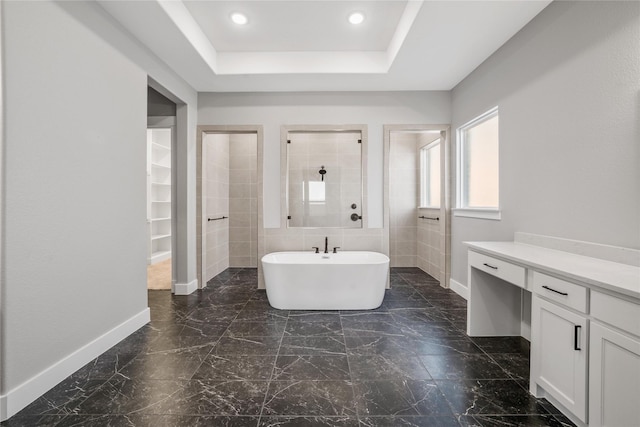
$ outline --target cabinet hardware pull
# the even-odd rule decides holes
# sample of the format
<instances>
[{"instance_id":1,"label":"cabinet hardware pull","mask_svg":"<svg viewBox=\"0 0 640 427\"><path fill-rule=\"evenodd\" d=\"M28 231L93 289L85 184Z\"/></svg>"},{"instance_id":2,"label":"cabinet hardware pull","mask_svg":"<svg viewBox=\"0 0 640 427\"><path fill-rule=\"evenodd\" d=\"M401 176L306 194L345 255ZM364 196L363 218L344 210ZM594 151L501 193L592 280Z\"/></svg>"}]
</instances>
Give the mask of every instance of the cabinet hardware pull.
<instances>
[{"instance_id":1,"label":"cabinet hardware pull","mask_svg":"<svg viewBox=\"0 0 640 427\"><path fill-rule=\"evenodd\" d=\"M581 351L581 349L579 346L579 331L581 327L581 325L574 325L574 350Z\"/></svg>"},{"instance_id":2,"label":"cabinet hardware pull","mask_svg":"<svg viewBox=\"0 0 640 427\"><path fill-rule=\"evenodd\" d=\"M545 285L543 285L542 288L543 288L561 295L566 296L568 295L568 293L562 292L549 287Z\"/></svg>"},{"instance_id":3,"label":"cabinet hardware pull","mask_svg":"<svg viewBox=\"0 0 640 427\"><path fill-rule=\"evenodd\" d=\"M490 265L486 263L482 264L485 266L493 269L496 270L498 269L498 267Z\"/></svg>"}]
</instances>

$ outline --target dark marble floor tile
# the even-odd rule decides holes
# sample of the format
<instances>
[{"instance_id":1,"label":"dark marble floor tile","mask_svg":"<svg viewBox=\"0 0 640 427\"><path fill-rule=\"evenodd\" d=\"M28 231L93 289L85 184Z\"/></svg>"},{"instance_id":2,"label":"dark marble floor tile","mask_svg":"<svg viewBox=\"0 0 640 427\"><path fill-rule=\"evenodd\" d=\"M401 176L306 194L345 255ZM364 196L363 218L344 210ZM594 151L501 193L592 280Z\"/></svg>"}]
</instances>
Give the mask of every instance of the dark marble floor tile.
<instances>
[{"instance_id":1,"label":"dark marble floor tile","mask_svg":"<svg viewBox=\"0 0 640 427\"><path fill-rule=\"evenodd\" d=\"M280 310L272 307L268 302L268 300L249 300L244 306L244 310L262 310L278 312L282 313L283 312L288 312L288 310Z\"/></svg>"},{"instance_id":2,"label":"dark marble floor tile","mask_svg":"<svg viewBox=\"0 0 640 427\"><path fill-rule=\"evenodd\" d=\"M488 353L519 353L528 357L530 350L530 346L529 341L521 337L473 337L470 339L484 351Z\"/></svg>"},{"instance_id":3,"label":"dark marble floor tile","mask_svg":"<svg viewBox=\"0 0 640 427\"><path fill-rule=\"evenodd\" d=\"M414 355L411 339L404 337L381 336L377 337L344 337L348 355L378 355L399 356Z\"/></svg>"},{"instance_id":4,"label":"dark marble floor tile","mask_svg":"<svg viewBox=\"0 0 640 427\"><path fill-rule=\"evenodd\" d=\"M418 322L442 322L448 320L440 310L431 307L429 308L407 309L394 309L389 312L393 316L393 320L399 324Z\"/></svg>"},{"instance_id":5,"label":"dark marble floor tile","mask_svg":"<svg viewBox=\"0 0 640 427\"><path fill-rule=\"evenodd\" d=\"M207 355L213 348L213 344L209 342L202 343L199 342L195 343L189 343L178 347L165 350L152 351L140 354L127 365L118 373L125 378L135 378L151 380L187 380L191 378L203 361Z\"/></svg>"},{"instance_id":6,"label":"dark marble floor tile","mask_svg":"<svg viewBox=\"0 0 640 427\"><path fill-rule=\"evenodd\" d=\"M465 337L446 337L442 338L414 338L412 341L412 348L415 353L419 355L438 355L461 354L483 354L483 351L471 340Z\"/></svg>"},{"instance_id":7,"label":"dark marble floor tile","mask_svg":"<svg viewBox=\"0 0 640 427\"><path fill-rule=\"evenodd\" d=\"M268 301L268 297L266 293L266 290L262 289L257 289L253 294L250 299L250 301Z\"/></svg>"},{"instance_id":8,"label":"dark marble floor tile","mask_svg":"<svg viewBox=\"0 0 640 427\"><path fill-rule=\"evenodd\" d=\"M107 382L81 403L72 413L79 415L124 415L142 411L150 413L159 405L166 401L174 401L175 397L187 383L186 381L129 379L118 377Z\"/></svg>"},{"instance_id":9,"label":"dark marble floor tile","mask_svg":"<svg viewBox=\"0 0 640 427\"><path fill-rule=\"evenodd\" d=\"M433 307L425 298L420 297L415 299L390 300L384 300L383 306L389 310L397 309L404 308L402 309L411 308L420 308Z\"/></svg>"},{"instance_id":10,"label":"dark marble floor tile","mask_svg":"<svg viewBox=\"0 0 640 427\"><path fill-rule=\"evenodd\" d=\"M510 379L510 377L502 368L489 357L483 354L458 354L456 355L435 355L421 356L420 359L430 374L435 379Z\"/></svg>"},{"instance_id":11,"label":"dark marble floor tile","mask_svg":"<svg viewBox=\"0 0 640 427\"><path fill-rule=\"evenodd\" d=\"M365 322L372 321L389 321L391 318L391 312L385 309L384 310L380 310L376 310L366 311L340 311L340 318L343 320L348 320Z\"/></svg>"},{"instance_id":12,"label":"dark marble floor tile","mask_svg":"<svg viewBox=\"0 0 640 427\"><path fill-rule=\"evenodd\" d=\"M89 426L110 427L208 427L212 426L219 427L256 427L259 419L257 416L193 416L171 415L99 415L95 416L68 416L57 427L85 427Z\"/></svg>"},{"instance_id":13,"label":"dark marble floor tile","mask_svg":"<svg viewBox=\"0 0 640 427\"><path fill-rule=\"evenodd\" d=\"M279 355L346 355L346 349L344 337L340 335L334 335L336 336L318 337L283 337L279 351Z\"/></svg>"},{"instance_id":14,"label":"dark marble floor tile","mask_svg":"<svg viewBox=\"0 0 640 427\"><path fill-rule=\"evenodd\" d=\"M393 415L397 416L410 415L452 415L451 410L445 399L434 381L422 380L380 380L376 381L360 381L353 383L360 416L381 415Z\"/></svg>"},{"instance_id":15,"label":"dark marble floor tile","mask_svg":"<svg viewBox=\"0 0 640 427\"><path fill-rule=\"evenodd\" d=\"M135 358L137 354L117 353L118 352L107 351L90 362L70 376L69 378L78 379L82 379L107 380L120 371Z\"/></svg>"},{"instance_id":16,"label":"dark marble floor tile","mask_svg":"<svg viewBox=\"0 0 640 427\"><path fill-rule=\"evenodd\" d=\"M496 415L505 414L517 415L522 414L548 414L541 402L531 395L514 380L437 380L438 386L450 404L455 414L471 415L480 414L492 414Z\"/></svg>"},{"instance_id":17,"label":"dark marble floor tile","mask_svg":"<svg viewBox=\"0 0 640 427\"><path fill-rule=\"evenodd\" d=\"M349 318L342 318L342 327L345 336L404 336L403 331L401 327L390 318L387 320L372 320L366 321L356 320Z\"/></svg>"},{"instance_id":18,"label":"dark marble floor tile","mask_svg":"<svg viewBox=\"0 0 640 427\"><path fill-rule=\"evenodd\" d=\"M148 342L145 348L137 355L142 355L146 353L152 353L176 351L186 351L190 350L194 352L206 352L210 351L210 346L214 345L218 340L220 336L215 336L179 334L180 335L162 335Z\"/></svg>"},{"instance_id":19,"label":"dark marble floor tile","mask_svg":"<svg viewBox=\"0 0 640 427\"><path fill-rule=\"evenodd\" d=\"M140 413L155 414L200 415L223 415L227 416L250 415L259 415L263 404L268 385L268 381L227 381L205 380L190 380L181 390L168 399L143 409Z\"/></svg>"},{"instance_id":20,"label":"dark marble floor tile","mask_svg":"<svg viewBox=\"0 0 640 427\"><path fill-rule=\"evenodd\" d=\"M285 328L286 321L276 321L254 322L241 321L235 320L229 326L224 335L228 337L241 337L264 336L273 336L282 337Z\"/></svg>"},{"instance_id":21,"label":"dark marble floor tile","mask_svg":"<svg viewBox=\"0 0 640 427\"><path fill-rule=\"evenodd\" d=\"M341 335L342 333L341 321L319 321L309 322L292 319L290 318L287 323L284 334L287 336L328 336Z\"/></svg>"},{"instance_id":22,"label":"dark marble floor tile","mask_svg":"<svg viewBox=\"0 0 640 427\"><path fill-rule=\"evenodd\" d=\"M220 286L208 293L206 296L207 301L213 306L235 304L244 304L248 302L254 294L253 290L245 287L227 286Z\"/></svg>"},{"instance_id":23,"label":"dark marble floor tile","mask_svg":"<svg viewBox=\"0 0 640 427\"><path fill-rule=\"evenodd\" d=\"M467 318L467 308L452 308L450 309L438 309L440 312L442 317L446 320L454 322L466 322Z\"/></svg>"},{"instance_id":24,"label":"dark marble floor tile","mask_svg":"<svg viewBox=\"0 0 640 427\"><path fill-rule=\"evenodd\" d=\"M276 361L275 368L273 372L272 381L310 380L350 380L349 362L346 355L338 356L310 355L291 356L289 355L279 355Z\"/></svg>"},{"instance_id":25,"label":"dark marble floor tile","mask_svg":"<svg viewBox=\"0 0 640 427\"><path fill-rule=\"evenodd\" d=\"M0 426L7 427L53 427L58 425L67 415L26 415L18 414L0 424Z\"/></svg>"},{"instance_id":26,"label":"dark marble floor tile","mask_svg":"<svg viewBox=\"0 0 640 427\"><path fill-rule=\"evenodd\" d=\"M362 314L381 314L388 313L388 309L382 304L381 306L374 309L364 310L340 310L340 314L342 317L346 316Z\"/></svg>"},{"instance_id":27,"label":"dark marble floor tile","mask_svg":"<svg viewBox=\"0 0 640 427\"><path fill-rule=\"evenodd\" d=\"M67 378L19 412L18 416L35 415L62 415L75 413L79 405L103 385L107 381L103 380L91 380L82 378L78 379L72 378Z\"/></svg>"},{"instance_id":28,"label":"dark marble floor tile","mask_svg":"<svg viewBox=\"0 0 640 427\"><path fill-rule=\"evenodd\" d=\"M312 417L271 417L262 416L260 420L259 427L342 427L359 427L358 420L356 417L344 417L328 416L324 417L320 416Z\"/></svg>"},{"instance_id":29,"label":"dark marble floor tile","mask_svg":"<svg viewBox=\"0 0 640 427\"><path fill-rule=\"evenodd\" d=\"M318 311L296 310L289 310L289 319L291 320L307 322L327 322L331 321L338 322L340 321L340 311Z\"/></svg>"},{"instance_id":30,"label":"dark marble floor tile","mask_svg":"<svg viewBox=\"0 0 640 427\"><path fill-rule=\"evenodd\" d=\"M269 310L261 309L250 309L245 306L238 314L235 320L240 321L255 321L259 322L272 321L287 321L289 312L286 310L277 310L273 309Z\"/></svg>"},{"instance_id":31,"label":"dark marble floor tile","mask_svg":"<svg viewBox=\"0 0 640 427\"><path fill-rule=\"evenodd\" d=\"M452 296L447 296L445 299L440 296L436 297L432 297L426 298L430 305L437 308L446 310L451 309L466 309L467 303L465 299L461 297L456 294Z\"/></svg>"},{"instance_id":32,"label":"dark marble floor tile","mask_svg":"<svg viewBox=\"0 0 640 427\"><path fill-rule=\"evenodd\" d=\"M360 380L397 379L403 378L406 379L420 380L431 379L431 377L420 361L418 357L410 356L397 356L389 357L380 355L368 356L363 356L351 355L349 358L349 365L353 381Z\"/></svg>"},{"instance_id":33,"label":"dark marble floor tile","mask_svg":"<svg viewBox=\"0 0 640 427\"><path fill-rule=\"evenodd\" d=\"M181 336L190 336L213 337L219 337L224 334L231 322L205 322L190 320L184 321L184 326L180 333Z\"/></svg>"},{"instance_id":34,"label":"dark marble floor tile","mask_svg":"<svg viewBox=\"0 0 640 427\"><path fill-rule=\"evenodd\" d=\"M401 329L404 335L410 337L435 339L450 338L463 339L468 336L456 328L449 322L422 322L418 321L414 322L406 321L401 324Z\"/></svg>"},{"instance_id":35,"label":"dark marble floor tile","mask_svg":"<svg viewBox=\"0 0 640 427\"><path fill-rule=\"evenodd\" d=\"M269 416L278 415L333 416L356 416L356 409L352 384L348 381L297 381L293 382L283 381L271 381L263 409L263 415Z\"/></svg>"},{"instance_id":36,"label":"dark marble floor tile","mask_svg":"<svg viewBox=\"0 0 640 427\"><path fill-rule=\"evenodd\" d=\"M408 282L407 282L402 278L400 274L391 274L390 277L390 287L393 288L397 286L409 286Z\"/></svg>"},{"instance_id":37,"label":"dark marble floor tile","mask_svg":"<svg viewBox=\"0 0 640 427\"><path fill-rule=\"evenodd\" d=\"M207 356L202 364L194 374L193 379L227 380L270 380L275 363L276 356L251 356L232 354L234 355L211 355Z\"/></svg>"},{"instance_id":38,"label":"dark marble floor tile","mask_svg":"<svg viewBox=\"0 0 640 427\"><path fill-rule=\"evenodd\" d=\"M223 307L202 306L190 312L183 321L190 321L207 323L228 322L234 321L238 314L243 308L245 304L233 304Z\"/></svg>"},{"instance_id":39,"label":"dark marble floor tile","mask_svg":"<svg viewBox=\"0 0 640 427\"><path fill-rule=\"evenodd\" d=\"M370 417L360 418L360 427L459 427L459 424L454 416L407 416L403 417L397 416L378 416L374 417Z\"/></svg>"},{"instance_id":40,"label":"dark marble floor tile","mask_svg":"<svg viewBox=\"0 0 640 427\"><path fill-rule=\"evenodd\" d=\"M461 416L458 418L460 426L465 427L568 427L574 425L564 423L556 419L553 415L547 414L541 415L509 415L503 416L487 415Z\"/></svg>"},{"instance_id":41,"label":"dark marble floor tile","mask_svg":"<svg viewBox=\"0 0 640 427\"><path fill-rule=\"evenodd\" d=\"M519 353L491 353L491 356L495 362L513 378L516 379L529 380L530 368L530 362L529 357Z\"/></svg>"},{"instance_id":42,"label":"dark marble floor tile","mask_svg":"<svg viewBox=\"0 0 640 427\"><path fill-rule=\"evenodd\" d=\"M459 330L462 333L466 335L467 331L467 324L466 320L464 321L451 321L452 326Z\"/></svg>"},{"instance_id":43,"label":"dark marble floor tile","mask_svg":"<svg viewBox=\"0 0 640 427\"><path fill-rule=\"evenodd\" d=\"M384 298L386 301L395 300L424 300L423 296L415 289L411 286L392 285L390 289L386 289L385 292Z\"/></svg>"},{"instance_id":44,"label":"dark marble floor tile","mask_svg":"<svg viewBox=\"0 0 640 427\"><path fill-rule=\"evenodd\" d=\"M214 347L212 353L212 354L223 355L233 354L250 355L277 355L278 353L281 337L222 337Z\"/></svg>"}]
</instances>

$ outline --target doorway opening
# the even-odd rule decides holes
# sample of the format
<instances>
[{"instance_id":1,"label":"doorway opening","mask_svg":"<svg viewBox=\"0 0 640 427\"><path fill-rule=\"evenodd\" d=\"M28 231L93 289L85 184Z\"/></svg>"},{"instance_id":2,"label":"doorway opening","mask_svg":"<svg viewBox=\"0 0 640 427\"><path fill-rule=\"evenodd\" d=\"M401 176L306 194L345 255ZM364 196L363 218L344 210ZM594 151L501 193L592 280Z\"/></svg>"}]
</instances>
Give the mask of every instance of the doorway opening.
<instances>
[{"instance_id":1,"label":"doorway opening","mask_svg":"<svg viewBox=\"0 0 640 427\"><path fill-rule=\"evenodd\" d=\"M214 278L228 269L257 269L261 266L258 257L263 226L258 219L262 208L262 126L198 126L197 171L198 188L197 197L197 263L198 281L203 288Z\"/></svg>"},{"instance_id":2,"label":"doorway opening","mask_svg":"<svg viewBox=\"0 0 640 427\"><path fill-rule=\"evenodd\" d=\"M385 215L385 243L389 253L391 267L417 267L429 274L444 287L449 287L450 267L450 200L449 177L449 126L410 125L385 125L384 129L385 161L384 197Z\"/></svg>"},{"instance_id":3,"label":"doorway opening","mask_svg":"<svg viewBox=\"0 0 640 427\"><path fill-rule=\"evenodd\" d=\"M175 245L175 172L176 116L176 104L171 101L152 88L148 86L147 150L147 247L147 288L151 290L169 290L174 291L175 283L175 260L173 256Z\"/></svg>"}]
</instances>

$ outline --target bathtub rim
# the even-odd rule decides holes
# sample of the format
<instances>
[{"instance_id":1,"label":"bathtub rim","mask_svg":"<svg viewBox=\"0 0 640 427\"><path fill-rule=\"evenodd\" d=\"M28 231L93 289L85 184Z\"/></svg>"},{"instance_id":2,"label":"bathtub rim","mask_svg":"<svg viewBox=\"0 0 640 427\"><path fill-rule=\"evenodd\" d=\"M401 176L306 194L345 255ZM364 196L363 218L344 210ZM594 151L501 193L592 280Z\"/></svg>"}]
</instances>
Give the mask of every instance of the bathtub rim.
<instances>
[{"instance_id":1,"label":"bathtub rim","mask_svg":"<svg viewBox=\"0 0 640 427\"><path fill-rule=\"evenodd\" d=\"M380 252L370 251L343 251L335 253L330 253L326 254L323 252L316 254L315 252L307 251L279 251L266 254L261 258L261 263L272 265L318 265L323 262L312 262L316 260L309 261L308 259L297 261L286 260L282 261L277 261L271 258L277 255L293 254L297 255L302 254L309 256L313 256L318 255L317 260L323 260L327 256L331 257L343 254L373 254L377 257L382 257L378 260L362 260L359 262L355 259L351 262L342 262L338 263L326 262L325 265L374 265L389 264L390 260L389 256Z\"/></svg>"}]
</instances>

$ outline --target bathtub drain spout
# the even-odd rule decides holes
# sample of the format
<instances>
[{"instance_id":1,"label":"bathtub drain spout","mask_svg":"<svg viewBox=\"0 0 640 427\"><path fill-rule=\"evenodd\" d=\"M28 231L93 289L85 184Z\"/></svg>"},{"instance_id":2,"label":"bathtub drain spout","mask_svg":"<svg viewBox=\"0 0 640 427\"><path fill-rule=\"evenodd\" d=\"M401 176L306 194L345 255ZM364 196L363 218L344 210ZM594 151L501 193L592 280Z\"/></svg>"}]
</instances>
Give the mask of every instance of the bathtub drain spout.
<instances>
[{"instance_id":1,"label":"bathtub drain spout","mask_svg":"<svg viewBox=\"0 0 640 427\"><path fill-rule=\"evenodd\" d=\"M325 248L324 252L325 254L329 253L328 248L328 237L325 237Z\"/></svg>"}]
</instances>

